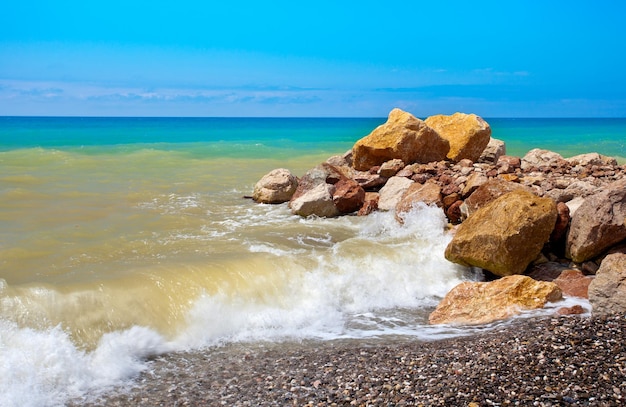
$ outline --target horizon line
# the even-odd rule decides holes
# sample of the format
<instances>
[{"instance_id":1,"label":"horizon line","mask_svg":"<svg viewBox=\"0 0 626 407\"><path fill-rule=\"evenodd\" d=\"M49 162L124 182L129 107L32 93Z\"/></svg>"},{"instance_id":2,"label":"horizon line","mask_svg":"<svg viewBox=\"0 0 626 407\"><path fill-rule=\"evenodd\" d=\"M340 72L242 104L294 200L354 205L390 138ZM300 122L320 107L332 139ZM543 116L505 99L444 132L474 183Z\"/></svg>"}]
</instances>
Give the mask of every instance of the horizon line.
<instances>
[{"instance_id":1,"label":"horizon line","mask_svg":"<svg viewBox=\"0 0 626 407\"><path fill-rule=\"evenodd\" d=\"M161 116L153 115L147 116L137 115L139 116L129 115L94 115L0 115L0 118L74 118L78 119L82 118L119 119L211 119L387 119L388 116L171 116L167 115ZM579 119L583 120L594 119L626 119L626 116L483 116L477 115L485 119ZM433 116L435 115L421 116L417 116L413 114L416 118Z\"/></svg>"}]
</instances>

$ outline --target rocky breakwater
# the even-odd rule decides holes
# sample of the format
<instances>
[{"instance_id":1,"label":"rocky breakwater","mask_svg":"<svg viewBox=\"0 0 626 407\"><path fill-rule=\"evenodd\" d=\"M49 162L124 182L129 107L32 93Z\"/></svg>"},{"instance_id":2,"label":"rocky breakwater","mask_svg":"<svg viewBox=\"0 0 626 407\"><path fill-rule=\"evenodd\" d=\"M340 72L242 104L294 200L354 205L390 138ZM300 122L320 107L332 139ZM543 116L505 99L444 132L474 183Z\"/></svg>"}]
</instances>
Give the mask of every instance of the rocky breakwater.
<instances>
[{"instance_id":1,"label":"rocky breakwater","mask_svg":"<svg viewBox=\"0 0 626 407\"><path fill-rule=\"evenodd\" d=\"M431 316L431 323L462 324L484 323L509 317L524 310L543 307L546 302L559 300L562 295L588 297L594 313L626 312L626 166L619 165L615 159L595 153L566 158L548 150L534 149L522 157L507 156L505 143L492 137L488 123L476 115L462 114L432 116L423 121L399 109L393 109L386 122L355 143L351 150L340 156L334 156L310 170L299 179L284 169L275 170L261 179L255 187L254 200L267 203L287 203L292 212L301 216L334 217L344 215L366 215L374 211L394 211L398 222L418 203L439 206L449 219L452 239L444 253L449 261L484 270L487 282L465 283L449 292ZM559 313L582 313L582 307L572 307Z\"/></svg>"}]
</instances>

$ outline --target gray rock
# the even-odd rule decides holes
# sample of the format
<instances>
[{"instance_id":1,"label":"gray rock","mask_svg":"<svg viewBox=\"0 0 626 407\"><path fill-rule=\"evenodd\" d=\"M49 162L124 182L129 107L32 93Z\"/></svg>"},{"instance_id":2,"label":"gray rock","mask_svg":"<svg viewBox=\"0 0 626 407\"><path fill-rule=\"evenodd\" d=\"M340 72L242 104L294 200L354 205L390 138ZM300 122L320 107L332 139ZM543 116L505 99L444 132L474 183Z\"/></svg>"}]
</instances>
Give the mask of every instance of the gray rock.
<instances>
[{"instance_id":1,"label":"gray rock","mask_svg":"<svg viewBox=\"0 0 626 407\"><path fill-rule=\"evenodd\" d=\"M501 156L506 155L506 146L504 141L494 138L490 138L490 140L477 162L495 164Z\"/></svg>"},{"instance_id":2,"label":"gray rock","mask_svg":"<svg viewBox=\"0 0 626 407\"><path fill-rule=\"evenodd\" d=\"M596 274L596 276L589 286L589 300L592 305L592 312L595 314L620 313L626 312L626 254L622 253L616 253L606 256Z\"/></svg>"},{"instance_id":3,"label":"gray rock","mask_svg":"<svg viewBox=\"0 0 626 407\"><path fill-rule=\"evenodd\" d=\"M326 183L321 183L313 188L308 190L296 198L290 201L289 206L293 213L300 216L307 217L312 215L322 217L336 217L341 213L334 204L333 199L334 186Z\"/></svg>"},{"instance_id":4,"label":"gray rock","mask_svg":"<svg viewBox=\"0 0 626 407\"><path fill-rule=\"evenodd\" d=\"M414 182L408 178L402 177L392 177L387 182L383 188L379 191L380 195L378 205L378 209L384 211L389 211L395 209L398 203L401 199L404 193Z\"/></svg>"},{"instance_id":5,"label":"gray rock","mask_svg":"<svg viewBox=\"0 0 626 407\"><path fill-rule=\"evenodd\" d=\"M297 177L295 177L289 170L282 168L275 169L265 175L256 183L252 197L256 202L274 204L283 203L289 201L297 189L298 183Z\"/></svg>"},{"instance_id":6,"label":"gray rock","mask_svg":"<svg viewBox=\"0 0 626 407\"><path fill-rule=\"evenodd\" d=\"M551 167L555 167L559 165L564 161L563 157L559 154L548 150L538 149L533 149L528 152L521 160L521 169L525 171L534 168Z\"/></svg>"},{"instance_id":7,"label":"gray rock","mask_svg":"<svg viewBox=\"0 0 626 407\"><path fill-rule=\"evenodd\" d=\"M580 207L574 212L567 238L566 247L566 256L576 262L583 262L591 259L601 254L613 245L618 243L626 238L626 227L625 223L626 211L626 182L620 181L609 185L606 189L594 195L587 197Z\"/></svg>"}]
</instances>

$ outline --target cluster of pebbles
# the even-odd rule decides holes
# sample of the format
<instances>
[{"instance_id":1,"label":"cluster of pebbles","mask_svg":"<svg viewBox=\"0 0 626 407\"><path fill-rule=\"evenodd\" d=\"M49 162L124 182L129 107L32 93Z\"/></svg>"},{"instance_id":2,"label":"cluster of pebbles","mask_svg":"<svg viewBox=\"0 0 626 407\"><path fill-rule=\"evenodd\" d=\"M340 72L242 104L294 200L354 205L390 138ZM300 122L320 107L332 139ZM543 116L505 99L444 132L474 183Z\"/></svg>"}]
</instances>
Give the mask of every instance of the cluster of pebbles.
<instances>
[{"instance_id":1,"label":"cluster of pebbles","mask_svg":"<svg viewBox=\"0 0 626 407\"><path fill-rule=\"evenodd\" d=\"M367 341L342 341L232 345L193 352L167 354L150 362L150 368L137 379L134 388L114 391L95 401L75 401L75 405L140 406L480 406L619 406L626 401L626 315L584 317L576 316L515 320L478 334L434 341L380 339Z\"/></svg>"}]
</instances>

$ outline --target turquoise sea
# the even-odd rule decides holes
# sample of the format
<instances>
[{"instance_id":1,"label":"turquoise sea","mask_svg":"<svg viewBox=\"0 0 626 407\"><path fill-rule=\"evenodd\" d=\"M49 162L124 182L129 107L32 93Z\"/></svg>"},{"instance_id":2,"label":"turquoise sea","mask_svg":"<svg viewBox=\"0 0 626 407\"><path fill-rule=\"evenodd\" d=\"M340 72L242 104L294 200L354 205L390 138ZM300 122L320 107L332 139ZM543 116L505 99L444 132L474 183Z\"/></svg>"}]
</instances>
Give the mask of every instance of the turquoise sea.
<instances>
[{"instance_id":1,"label":"turquoise sea","mask_svg":"<svg viewBox=\"0 0 626 407\"><path fill-rule=\"evenodd\" d=\"M380 338L422 340L462 334L468 330L427 326L427 315L450 288L464 280L480 278L474 271L448 263L442 256L450 237L445 231L445 219L437 208L419 208L400 226L391 213L379 213L364 218L304 219L291 215L286 205L259 205L241 197L250 194L257 179L274 168L287 167L298 176L330 156L344 153L359 139L384 122L386 118L355 119L211 118L114 118L0 117L0 393L0 406L49 406L87 398L131 384L138 373L149 366L149 357L159 353L219 346L231 343ZM626 161L626 119L489 119L493 137L506 141L508 154L521 155L536 147L557 151L566 157L594 151Z\"/></svg>"}]
</instances>

